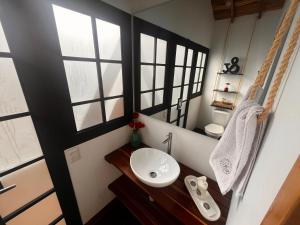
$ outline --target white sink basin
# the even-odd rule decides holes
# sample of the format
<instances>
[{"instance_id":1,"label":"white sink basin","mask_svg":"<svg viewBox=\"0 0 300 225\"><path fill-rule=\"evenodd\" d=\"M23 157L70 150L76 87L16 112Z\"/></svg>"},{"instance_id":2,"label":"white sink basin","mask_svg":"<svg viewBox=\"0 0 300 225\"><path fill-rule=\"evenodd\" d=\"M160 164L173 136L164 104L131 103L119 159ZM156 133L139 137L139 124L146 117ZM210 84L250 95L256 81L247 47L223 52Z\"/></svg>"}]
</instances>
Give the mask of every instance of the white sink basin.
<instances>
[{"instance_id":1,"label":"white sink basin","mask_svg":"<svg viewBox=\"0 0 300 225\"><path fill-rule=\"evenodd\" d=\"M164 187L169 185L173 183L178 177L180 173L180 168L178 164L174 158L166 153L162 151L156 149L150 148L142 148L133 152L130 158L130 165L133 172L139 180L148 185L154 187Z\"/></svg>"}]
</instances>

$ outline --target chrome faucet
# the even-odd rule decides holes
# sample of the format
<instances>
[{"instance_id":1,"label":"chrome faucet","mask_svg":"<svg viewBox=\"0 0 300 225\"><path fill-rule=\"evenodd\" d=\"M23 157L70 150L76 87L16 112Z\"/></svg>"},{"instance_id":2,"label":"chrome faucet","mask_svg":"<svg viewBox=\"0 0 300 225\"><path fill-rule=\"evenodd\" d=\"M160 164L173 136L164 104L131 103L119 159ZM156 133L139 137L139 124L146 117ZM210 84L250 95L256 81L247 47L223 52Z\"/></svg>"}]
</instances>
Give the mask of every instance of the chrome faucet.
<instances>
[{"instance_id":1,"label":"chrome faucet","mask_svg":"<svg viewBox=\"0 0 300 225\"><path fill-rule=\"evenodd\" d=\"M170 131L167 136L167 139L162 142L164 144L168 143L167 149L167 153L170 155L171 155L172 141L172 134Z\"/></svg>"}]
</instances>

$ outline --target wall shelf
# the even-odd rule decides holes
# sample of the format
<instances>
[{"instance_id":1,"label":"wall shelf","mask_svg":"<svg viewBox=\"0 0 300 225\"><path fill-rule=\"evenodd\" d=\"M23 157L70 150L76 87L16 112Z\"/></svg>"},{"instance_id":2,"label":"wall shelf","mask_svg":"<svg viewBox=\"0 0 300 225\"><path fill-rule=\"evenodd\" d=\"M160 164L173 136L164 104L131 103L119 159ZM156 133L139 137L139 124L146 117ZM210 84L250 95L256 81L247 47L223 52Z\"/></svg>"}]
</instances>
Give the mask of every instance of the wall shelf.
<instances>
[{"instance_id":1,"label":"wall shelf","mask_svg":"<svg viewBox=\"0 0 300 225\"><path fill-rule=\"evenodd\" d=\"M216 100L210 105L212 106L225 109L233 110L234 108L234 107L233 103L228 102L224 103L225 102L217 101Z\"/></svg>"},{"instance_id":2,"label":"wall shelf","mask_svg":"<svg viewBox=\"0 0 300 225\"><path fill-rule=\"evenodd\" d=\"M236 91L226 91L219 89L215 89L212 91L225 93L234 94L238 94L238 92Z\"/></svg>"},{"instance_id":3,"label":"wall shelf","mask_svg":"<svg viewBox=\"0 0 300 225\"><path fill-rule=\"evenodd\" d=\"M112 164L124 174L120 178L113 182L109 187L136 217L140 220L142 224L152 225L161 224L182 224L205 225L220 225L226 224L232 193L230 192L224 196L220 193L219 188L216 182L208 178L209 185L208 190L219 206L221 211L221 216L219 220L212 222L208 221L201 215L187 190L184 183L184 178L188 175L200 176L202 175L180 163L180 174L178 179L170 186L162 188L154 188L146 185L139 181L130 168L130 156L134 149L127 145L105 156L106 161ZM154 200L154 203L148 200L147 196L151 196Z\"/></svg>"},{"instance_id":4,"label":"wall shelf","mask_svg":"<svg viewBox=\"0 0 300 225\"><path fill-rule=\"evenodd\" d=\"M216 74L222 75L226 75L239 76L243 76L244 74L239 73L235 74L231 73L225 73L219 72Z\"/></svg>"}]
</instances>

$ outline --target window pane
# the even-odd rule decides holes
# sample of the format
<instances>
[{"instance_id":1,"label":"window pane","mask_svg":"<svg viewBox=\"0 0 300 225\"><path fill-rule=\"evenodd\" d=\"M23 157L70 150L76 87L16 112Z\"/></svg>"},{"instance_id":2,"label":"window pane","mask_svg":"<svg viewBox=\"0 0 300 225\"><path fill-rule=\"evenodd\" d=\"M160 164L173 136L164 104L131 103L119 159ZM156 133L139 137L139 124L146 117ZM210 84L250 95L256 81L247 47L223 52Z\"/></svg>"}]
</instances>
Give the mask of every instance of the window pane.
<instances>
[{"instance_id":1,"label":"window pane","mask_svg":"<svg viewBox=\"0 0 300 225\"><path fill-rule=\"evenodd\" d=\"M122 98L118 98L114 99L108 100L105 101L106 119L108 121L124 116L124 99Z\"/></svg>"},{"instance_id":2,"label":"window pane","mask_svg":"<svg viewBox=\"0 0 300 225\"><path fill-rule=\"evenodd\" d=\"M202 61L202 65L200 66L204 67L205 65L206 55L207 54L203 53Z\"/></svg>"},{"instance_id":3,"label":"window pane","mask_svg":"<svg viewBox=\"0 0 300 225\"><path fill-rule=\"evenodd\" d=\"M176 56L175 65L183 66L184 62L185 52L185 47L180 45L177 45L176 48Z\"/></svg>"},{"instance_id":4,"label":"window pane","mask_svg":"<svg viewBox=\"0 0 300 225\"><path fill-rule=\"evenodd\" d=\"M196 67L200 67L201 60L202 56L202 53L200 52L198 52L197 60Z\"/></svg>"},{"instance_id":5,"label":"window pane","mask_svg":"<svg viewBox=\"0 0 300 225\"><path fill-rule=\"evenodd\" d=\"M21 213L9 221L6 225L27 225L36 224L42 225L51 224L52 221L62 214L62 213L58 199L55 192L47 197L33 205L33 206Z\"/></svg>"},{"instance_id":6,"label":"window pane","mask_svg":"<svg viewBox=\"0 0 300 225\"><path fill-rule=\"evenodd\" d=\"M189 84L190 78L191 68L186 68L185 73L185 77L184 84Z\"/></svg>"},{"instance_id":7,"label":"window pane","mask_svg":"<svg viewBox=\"0 0 300 225\"><path fill-rule=\"evenodd\" d=\"M181 67L175 67L174 75L173 86L177 86L182 84L182 80L183 68Z\"/></svg>"},{"instance_id":8,"label":"window pane","mask_svg":"<svg viewBox=\"0 0 300 225\"><path fill-rule=\"evenodd\" d=\"M183 98L182 96L183 100L187 100L188 90L188 86L184 86L183 93Z\"/></svg>"},{"instance_id":9,"label":"window pane","mask_svg":"<svg viewBox=\"0 0 300 225\"><path fill-rule=\"evenodd\" d=\"M182 127L183 129L184 121L184 117L181 117L179 123L179 127Z\"/></svg>"},{"instance_id":10,"label":"window pane","mask_svg":"<svg viewBox=\"0 0 300 225\"><path fill-rule=\"evenodd\" d=\"M184 115L185 114L186 106L186 102L183 102L182 104L181 111L180 115Z\"/></svg>"},{"instance_id":11,"label":"window pane","mask_svg":"<svg viewBox=\"0 0 300 225\"><path fill-rule=\"evenodd\" d=\"M194 84L193 87L193 93L192 91L193 94L196 93L197 89L197 84Z\"/></svg>"},{"instance_id":12,"label":"window pane","mask_svg":"<svg viewBox=\"0 0 300 225\"><path fill-rule=\"evenodd\" d=\"M152 92L148 92L150 93L145 93L141 94L141 110L151 107L152 107Z\"/></svg>"},{"instance_id":13,"label":"window pane","mask_svg":"<svg viewBox=\"0 0 300 225\"><path fill-rule=\"evenodd\" d=\"M178 88L173 88L172 99L172 105L173 105L178 103L178 99L180 98L181 87L176 87Z\"/></svg>"},{"instance_id":14,"label":"window pane","mask_svg":"<svg viewBox=\"0 0 300 225\"><path fill-rule=\"evenodd\" d=\"M176 118L177 120L178 114L177 106L172 106L174 107L171 107L170 117L170 121L174 121Z\"/></svg>"},{"instance_id":15,"label":"window pane","mask_svg":"<svg viewBox=\"0 0 300 225\"><path fill-rule=\"evenodd\" d=\"M99 98L99 90L96 63L94 62L66 61L65 59L64 63L65 71L68 83L69 91L72 103L77 102L96 99Z\"/></svg>"},{"instance_id":16,"label":"window pane","mask_svg":"<svg viewBox=\"0 0 300 225\"><path fill-rule=\"evenodd\" d=\"M152 90L153 88L153 68L155 67L146 65L141 65L141 91Z\"/></svg>"},{"instance_id":17,"label":"window pane","mask_svg":"<svg viewBox=\"0 0 300 225\"><path fill-rule=\"evenodd\" d=\"M57 28L58 34L62 55L65 56L81 57L94 58L95 56L92 30L91 17L59 6L53 5L54 14Z\"/></svg>"},{"instance_id":18,"label":"window pane","mask_svg":"<svg viewBox=\"0 0 300 225\"><path fill-rule=\"evenodd\" d=\"M123 83L122 68L122 64L114 63L101 63L101 69L103 86L104 94L105 97L117 96L118 95L123 95Z\"/></svg>"},{"instance_id":19,"label":"window pane","mask_svg":"<svg viewBox=\"0 0 300 225\"><path fill-rule=\"evenodd\" d=\"M156 79L155 83L155 87L156 89L160 88L164 88L165 74L165 66L156 66L156 75L155 79Z\"/></svg>"},{"instance_id":20,"label":"window pane","mask_svg":"<svg viewBox=\"0 0 300 225\"><path fill-rule=\"evenodd\" d=\"M204 70L202 67L200 70L200 75L199 82L201 82L203 78L203 74Z\"/></svg>"},{"instance_id":21,"label":"window pane","mask_svg":"<svg viewBox=\"0 0 300 225\"><path fill-rule=\"evenodd\" d=\"M201 88L201 83L202 85L201 81L199 84L198 82L197 92L200 92Z\"/></svg>"},{"instance_id":22,"label":"window pane","mask_svg":"<svg viewBox=\"0 0 300 225\"><path fill-rule=\"evenodd\" d=\"M194 50L188 49L187 63L186 64L187 66L191 66L192 65L193 51Z\"/></svg>"},{"instance_id":23,"label":"window pane","mask_svg":"<svg viewBox=\"0 0 300 225\"><path fill-rule=\"evenodd\" d=\"M37 162L4 176L0 178L1 182L4 186L8 186L12 184L17 184L12 193L11 191L7 192L1 196L0 201L0 211L2 217L6 216L24 205L29 202L43 194L49 190L53 187L52 181L46 164L45 160L41 160Z\"/></svg>"},{"instance_id":24,"label":"window pane","mask_svg":"<svg viewBox=\"0 0 300 225\"><path fill-rule=\"evenodd\" d=\"M198 68L196 68L195 72L194 83L198 82L199 77L199 73L200 69Z\"/></svg>"},{"instance_id":25,"label":"window pane","mask_svg":"<svg viewBox=\"0 0 300 225\"><path fill-rule=\"evenodd\" d=\"M99 49L100 58L103 59L117 60L121 60L121 43L120 26L111 23L98 19L96 19L97 32Z\"/></svg>"},{"instance_id":26,"label":"window pane","mask_svg":"<svg viewBox=\"0 0 300 225\"><path fill-rule=\"evenodd\" d=\"M159 105L163 103L163 99L164 91L162 90L158 91L155 91L155 105Z\"/></svg>"},{"instance_id":27,"label":"window pane","mask_svg":"<svg viewBox=\"0 0 300 225\"><path fill-rule=\"evenodd\" d=\"M0 58L0 116L5 116L20 113L27 112L28 110L24 95L16 72L14 64L12 59L8 58Z\"/></svg>"},{"instance_id":28,"label":"window pane","mask_svg":"<svg viewBox=\"0 0 300 225\"><path fill-rule=\"evenodd\" d=\"M42 156L42 152L32 121L30 117L21 117L23 118L14 119L1 122L0 123L0 172L2 172L15 167L26 162L36 158Z\"/></svg>"},{"instance_id":29,"label":"window pane","mask_svg":"<svg viewBox=\"0 0 300 225\"><path fill-rule=\"evenodd\" d=\"M0 52L9 52L9 48L4 32L1 22L0 23Z\"/></svg>"},{"instance_id":30,"label":"window pane","mask_svg":"<svg viewBox=\"0 0 300 225\"><path fill-rule=\"evenodd\" d=\"M102 114L100 102L96 102L92 103L75 106L73 106L73 112L75 120L77 131L79 131L86 128L94 126L98 124L102 123Z\"/></svg>"},{"instance_id":31,"label":"window pane","mask_svg":"<svg viewBox=\"0 0 300 225\"><path fill-rule=\"evenodd\" d=\"M166 62L166 56L167 42L164 40L158 39L157 37L157 50L156 63L158 63L165 64Z\"/></svg>"},{"instance_id":32,"label":"window pane","mask_svg":"<svg viewBox=\"0 0 300 225\"><path fill-rule=\"evenodd\" d=\"M141 62L152 63L154 62L154 37L141 33L140 37L141 43Z\"/></svg>"}]
</instances>

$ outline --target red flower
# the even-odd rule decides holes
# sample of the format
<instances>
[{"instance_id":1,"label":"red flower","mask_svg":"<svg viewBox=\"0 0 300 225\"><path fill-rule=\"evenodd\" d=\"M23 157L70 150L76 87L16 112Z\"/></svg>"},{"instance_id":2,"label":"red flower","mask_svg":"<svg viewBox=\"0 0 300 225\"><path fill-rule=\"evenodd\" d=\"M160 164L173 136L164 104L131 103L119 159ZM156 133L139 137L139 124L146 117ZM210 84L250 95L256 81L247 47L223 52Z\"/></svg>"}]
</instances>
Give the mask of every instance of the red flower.
<instances>
[{"instance_id":1,"label":"red flower","mask_svg":"<svg viewBox=\"0 0 300 225\"><path fill-rule=\"evenodd\" d=\"M134 122L129 122L129 124L128 125L132 128L134 128L135 125Z\"/></svg>"},{"instance_id":2,"label":"red flower","mask_svg":"<svg viewBox=\"0 0 300 225\"><path fill-rule=\"evenodd\" d=\"M145 124L141 122L137 122L135 125L136 128L139 129L145 127Z\"/></svg>"},{"instance_id":3,"label":"red flower","mask_svg":"<svg viewBox=\"0 0 300 225\"><path fill-rule=\"evenodd\" d=\"M132 118L135 119L137 119L139 117L139 113L135 112L132 114Z\"/></svg>"}]
</instances>

